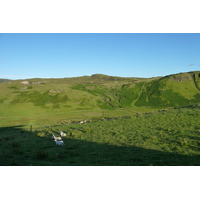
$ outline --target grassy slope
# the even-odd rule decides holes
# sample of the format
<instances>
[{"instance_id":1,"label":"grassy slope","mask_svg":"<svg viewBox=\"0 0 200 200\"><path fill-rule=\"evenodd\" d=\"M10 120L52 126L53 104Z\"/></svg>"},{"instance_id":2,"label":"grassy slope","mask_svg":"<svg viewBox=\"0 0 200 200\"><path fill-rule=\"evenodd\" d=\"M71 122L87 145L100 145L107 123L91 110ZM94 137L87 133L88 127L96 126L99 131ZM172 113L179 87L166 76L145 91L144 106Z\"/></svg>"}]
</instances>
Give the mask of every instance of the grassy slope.
<instances>
[{"instance_id":1,"label":"grassy slope","mask_svg":"<svg viewBox=\"0 0 200 200\"><path fill-rule=\"evenodd\" d=\"M186 73L148 79L136 78L130 78L114 77L98 74L74 78L54 79L29 79L29 85L21 84L22 80L4 82L0 84L0 90L1 94L0 101L1 125L6 125L10 122L14 124L25 123L34 123L47 120L50 121L54 121L64 119L86 119L95 117L118 116L129 115L134 112L147 112L162 108L180 106L186 106L192 104L196 104L200 103L200 72L189 72L191 73ZM32 84L40 82L42 84Z\"/></svg>"},{"instance_id":2,"label":"grassy slope","mask_svg":"<svg viewBox=\"0 0 200 200\"><path fill-rule=\"evenodd\" d=\"M193 104L197 104L200 103L200 91L198 87L197 87L200 82L199 78L194 80L194 77L199 77L200 73L200 72L192 72L188 73L184 73L173 75L168 76L145 84L143 88L139 98L135 105L140 106L145 106L143 105L158 107L156 106L166 107L185 106Z\"/></svg>"}]
</instances>

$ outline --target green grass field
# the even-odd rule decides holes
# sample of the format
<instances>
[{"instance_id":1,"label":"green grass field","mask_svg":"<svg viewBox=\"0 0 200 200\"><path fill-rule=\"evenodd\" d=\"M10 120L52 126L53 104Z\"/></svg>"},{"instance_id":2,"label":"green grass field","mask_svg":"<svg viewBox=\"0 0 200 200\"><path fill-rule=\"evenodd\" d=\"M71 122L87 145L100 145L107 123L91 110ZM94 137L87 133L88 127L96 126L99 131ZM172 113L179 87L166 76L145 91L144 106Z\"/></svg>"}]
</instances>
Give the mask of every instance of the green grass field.
<instances>
[{"instance_id":1,"label":"green grass field","mask_svg":"<svg viewBox=\"0 0 200 200\"><path fill-rule=\"evenodd\" d=\"M61 121L55 124L47 123L44 127L33 126L31 131L29 126L0 127L0 165L37 165L58 166L62 165L67 166L97 166L149 166L153 165L160 166L181 166L200 165L200 145L199 141L200 135L200 126L199 122L200 112L200 107L189 107L187 108L172 109L167 111L154 112L143 114L137 114L124 117L112 118L98 118L89 120L87 123L81 124L77 122ZM51 138L53 134L59 136L60 129L68 134L63 140L65 144L63 147L55 146L55 142Z\"/></svg>"}]
</instances>

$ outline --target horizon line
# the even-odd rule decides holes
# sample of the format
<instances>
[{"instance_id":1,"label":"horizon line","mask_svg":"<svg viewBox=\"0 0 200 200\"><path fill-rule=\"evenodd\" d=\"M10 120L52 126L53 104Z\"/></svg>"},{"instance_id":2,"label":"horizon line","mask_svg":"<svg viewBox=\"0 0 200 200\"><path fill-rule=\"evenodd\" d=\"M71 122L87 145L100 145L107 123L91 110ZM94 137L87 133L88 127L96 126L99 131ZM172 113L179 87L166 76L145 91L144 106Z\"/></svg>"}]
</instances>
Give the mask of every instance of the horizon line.
<instances>
[{"instance_id":1,"label":"horizon line","mask_svg":"<svg viewBox=\"0 0 200 200\"><path fill-rule=\"evenodd\" d=\"M33 77L17 76L11 76L3 75L1 76L0 74L0 79L13 80L18 80L33 79L57 79L72 78L77 78L86 76L90 77L94 75L102 75L114 77L127 78L142 78L146 79L150 78L161 77L167 76L175 74L183 73L187 73L200 71L200 70L196 70L198 71L193 71L181 72L169 74L162 76L161 75L148 77L131 77L121 76L109 75L105 74L97 73L90 75L73 76L67 77Z\"/></svg>"}]
</instances>

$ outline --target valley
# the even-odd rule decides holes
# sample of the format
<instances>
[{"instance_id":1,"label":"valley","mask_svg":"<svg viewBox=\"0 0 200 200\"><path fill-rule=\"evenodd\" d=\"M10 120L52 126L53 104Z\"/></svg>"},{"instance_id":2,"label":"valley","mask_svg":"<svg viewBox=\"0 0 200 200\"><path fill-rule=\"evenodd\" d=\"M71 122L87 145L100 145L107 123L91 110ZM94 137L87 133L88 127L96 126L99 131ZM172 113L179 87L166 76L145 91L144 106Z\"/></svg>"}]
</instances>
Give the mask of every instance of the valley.
<instances>
[{"instance_id":1,"label":"valley","mask_svg":"<svg viewBox=\"0 0 200 200\"><path fill-rule=\"evenodd\" d=\"M99 74L74 78L52 79L2 80L0 80L0 160L0 165L95 165L134 165L138 166L149 165L200 165L200 156L199 141L200 129L199 125L200 113L200 71L176 74L163 77L145 78L129 78L115 77ZM66 144L62 147L56 147L51 137L54 135L59 136L61 130L68 134L63 140ZM80 124L81 120L86 120L86 123Z\"/></svg>"}]
</instances>

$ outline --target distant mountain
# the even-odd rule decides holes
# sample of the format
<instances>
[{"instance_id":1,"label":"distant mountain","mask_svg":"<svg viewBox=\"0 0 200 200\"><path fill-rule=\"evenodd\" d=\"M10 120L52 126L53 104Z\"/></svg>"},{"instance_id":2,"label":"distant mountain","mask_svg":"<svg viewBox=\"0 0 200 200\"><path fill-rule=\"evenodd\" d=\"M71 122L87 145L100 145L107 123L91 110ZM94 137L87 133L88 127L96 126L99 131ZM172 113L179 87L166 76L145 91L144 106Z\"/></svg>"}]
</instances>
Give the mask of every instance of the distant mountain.
<instances>
[{"instance_id":1,"label":"distant mountain","mask_svg":"<svg viewBox=\"0 0 200 200\"><path fill-rule=\"evenodd\" d=\"M6 115L8 113L13 113L13 115L20 115L29 113L34 115L35 114L58 112L65 112L77 110L92 109L109 109L111 110L123 108L129 108L134 110L134 108L144 107L161 108L186 106L200 104L200 71L196 71L192 72L175 74L163 77L147 78L129 78L109 76L101 74L95 74L91 76L85 76L72 78L52 79L33 79L9 81L1 79L0 89L1 93L0 100L0 111Z\"/></svg>"},{"instance_id":2,"label":"distant mountain","mask_svg":"<svg viewBox=\"0 0 200 200\"><path fill-rule=\"evenodd\" d=\"M6 81L8 81L8 79L0 79L0 83L2 83Z\"/></svg>"}]
</instances>

